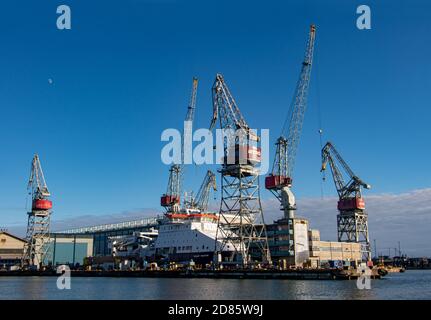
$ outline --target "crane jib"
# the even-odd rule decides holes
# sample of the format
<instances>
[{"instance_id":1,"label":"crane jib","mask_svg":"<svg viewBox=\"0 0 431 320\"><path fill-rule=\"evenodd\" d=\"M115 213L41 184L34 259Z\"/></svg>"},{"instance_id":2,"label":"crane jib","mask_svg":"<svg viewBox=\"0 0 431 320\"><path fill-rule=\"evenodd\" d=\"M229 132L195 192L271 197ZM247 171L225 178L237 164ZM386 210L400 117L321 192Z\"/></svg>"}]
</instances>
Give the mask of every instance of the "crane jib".
<instances>
[{"instance_id":1,"label":"crane jib","mask_svg":"<svg viewBox=\"0 0 431 320\"><path fill-rule=\"evenodd\" d=\"M307 106L307 98L310 79L314 48L315 35L316 27L311 24L306 46L305 54L300 74L294 93L293 99L289 108L288 114L284 123L280 137L277 139L275 156L272 170L272 174L266 177L265 184L267 189L272 190L279 190L285 187L290 187L292 183L292 178L296 155L304 120L305 111Z\"/></svg>"}]
</instances>

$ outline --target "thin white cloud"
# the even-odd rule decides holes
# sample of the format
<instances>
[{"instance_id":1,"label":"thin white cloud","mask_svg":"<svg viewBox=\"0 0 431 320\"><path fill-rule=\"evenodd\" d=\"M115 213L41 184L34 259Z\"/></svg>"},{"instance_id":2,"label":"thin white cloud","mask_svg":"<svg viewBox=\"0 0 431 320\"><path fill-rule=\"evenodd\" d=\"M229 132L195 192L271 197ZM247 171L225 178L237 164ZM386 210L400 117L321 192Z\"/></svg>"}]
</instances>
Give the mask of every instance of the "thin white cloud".
<instances>
[{"instance_id":1,"label":"thin white cloud","mask_svg":"<svg viewBox=\"0 0 431 320\"><path fill-rule=\"evenodd\" d=\"M401 251L411 256L431 256L431 187L399 194L382 194L365 196L367 210L369 217L369 230L371 243L373 247L376 238L378 253L388 254L391 249L391 256L398 247L398 241L401 241ZM337 197L326 197L322 198L303 198L297 200L298 215L309 219L311 228L320 229L322 239L336 240L336 233ZM281 217L282 213L279 209L279 205L276 199L270 199L263 202L266 222L270 222Z\"/></svg>"},{"instance_id":2,"label":"thin white cloud","mask_svg":"<svg viewBox=\"0 0 431 320\"><path fill-rule=\"evenodd\" d=\"M367 211L369 215L369 228L371 245L376 238L378 251L384 254L388 253L390 248L392 255L400 240L402 251L410 256L431 256L431 187L399 194L382 194L365 196ZM311 228L320 230L322 239L336 240L336 211L337 197L326 197L322 198L303 198L297 200L297 215L309 219ZM131 220L154 216L161 213L161 210L144 208L125 212L102 215L85 215L58 220L53 219L52 230L60 230L78 227L104 224ZM262 201L266 223L271 223L283 216L276 198ZM10 231L21 236L25 234L25 225L18 225L14 224L9 226ZM218 210L218 202L211 201L210 210Z\"/></svg>"},{"instance_id":3,"label":"thin white cloud","mask_svg":"<svg viewBox=\"0 0 431 320\"><path fill-rule=\"evenodd\" d=\"M116 223L141 219L145 217L152 217L157 216L161 212L154 209L146 208L137 209L128 211L124 211L120 213L116 213L101 215L93 215L89 214L85 215L81 215L74 217L61 219L57 220L54 216L51 223L51 229L54 231L59 231L81 227L90 226L100 225L112 223ZM26 226L22 224L13 224L8 226L8 230L13 233L20 236L24 236L25 234Z\"/></svg>"}]
</instances>

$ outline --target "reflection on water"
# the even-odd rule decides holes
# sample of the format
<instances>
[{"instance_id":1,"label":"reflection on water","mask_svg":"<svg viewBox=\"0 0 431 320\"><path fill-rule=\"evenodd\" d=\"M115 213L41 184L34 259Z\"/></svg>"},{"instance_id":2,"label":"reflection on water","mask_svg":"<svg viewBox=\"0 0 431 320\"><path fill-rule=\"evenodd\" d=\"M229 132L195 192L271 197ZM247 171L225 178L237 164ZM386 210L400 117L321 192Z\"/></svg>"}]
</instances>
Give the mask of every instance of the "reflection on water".
<instances>
[{"instance_id":1,"label":"reflection on water","mask_svg":"<svg viewBox=\"0 0 431 320\"><path fill-rule=\"evenodd\" d=\"M372 280L372 290L357 290L356 281L306 280L262 280L202 279L164 279L130 278L71 278L71 290L58 290L56 284L57 277L0 277L0 299L159 299L189 299L193 300L202 299L345 299L349 300L356 299L431 299L431 271L407 271L406 273L389 275L382 280Z\"/></svg>"}]
</instances>

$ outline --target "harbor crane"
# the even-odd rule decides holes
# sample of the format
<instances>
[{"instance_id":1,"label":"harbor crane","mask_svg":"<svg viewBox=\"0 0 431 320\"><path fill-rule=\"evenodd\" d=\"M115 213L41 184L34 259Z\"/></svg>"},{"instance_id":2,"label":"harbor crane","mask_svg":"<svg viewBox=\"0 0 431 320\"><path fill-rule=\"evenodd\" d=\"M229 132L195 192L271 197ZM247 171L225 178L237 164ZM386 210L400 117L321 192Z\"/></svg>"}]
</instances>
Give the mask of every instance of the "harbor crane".
<instances>
[{"instance_id":1,"label":"harbor crane","mask_svg":"<svg viewBox=\"0 0 431 320\"><path fill-rule=\"evenodd\" d=\"M31 165L31 169L28 184L28 189L32 200L31 205L31 209L28 213L28 220L26 238L26 242L23 249L23 254L21 263L23 268L33 268L38 269L47 263L49 258L50 236L50 223L52 203L49 199L51 195L49 191L45 180L39 157L36 153L33 158Z\"/></svg>"},{"instance_id":2,"label":"harbor crane","mask_svg":"<svg viewBox=\"0 0 431 320\"><path fill-rule=\"evenodd\" d=\"M266 231L260 199L259 180L259 172L257 166L261 160L261 150L258 145L260 140L258 135L249 127L241 113L222 75L218 73L212 88L213 114L210 130L214 128L218 119L224 136L222 166L220 170L222 194L219 215L214 254L216 264L238 264L244 267L249 265L254 261L260 261L264 263L271 263ZM226 257L222 256L224 248L233 246L232 254ZM261 224L256 224L259 217Z\"/></svg>"},{"instance_id":3,"label":"harbor crane","mask_svg":"<svg viewBox=\"0 0 431 320\"><path fill-rule=\"evenodd\" d=\"M161 200L161 206L165 207L168 212L178 212L180 208L184 164L184 131L181 138L182 143L181 150L181 159L179 164L175 164L171 165L169 172L169 177L167 189L166 193L162 195ZM194 119L194 115L196 106L196 100L198 83L198 79L194 76L192 84L192 90L187 112L185 120L185 125L192 125Z\"/></svg>"},{"instance_id":4,"label":"harbor crane","mask_svg":"<svg viewBox=\"0 0 431 320\"><path fill-rule=\"evenodd\" d=\"M212 171L208 170L206 175L195 197L192 197L190 201L186 203L186 207L194 208L199 209L202 213L208 210L209 197L211 189L217 192L216 180L216 176Z\"/></svg>"},{"instance_id":5,"label":"harbor crane","mask_svg":"<svg viewBox=\"0 0 431 320\"><path fill-rule=\"evenodd\" d=\"M362 188L369 189L372 187L363 181L354 173L335 148L331 142L327 142L322 151L322 163L321 172L325 171L328 163L330 167L335 185L339 198L337 207L339 211L337 218L337 225L338 241L355 242L361 243L362 257L368 261L371 260L371 250L368 231L368 215L365 210L365 203L362 194ZM346 178L344 178L340 168L344 171Z\"/></svg>"},{"instance_id":6,"label":"harbor crane","mask_svg":"<svg viewBox=\"0 0 431 320\"><path fill-rule=\"evenodd\" d=\"M281 208L284 212L284 219L292 219L295 217L296 203L294 195L291 189L292 185L292 178L294 165L298 146L303 125L304 117L307 106L307 98L313 59L316 26L311 25L308 37L305 54L298 82L297 83L292 102L289 109L288 114L282 129L282 135L276 140L276 152L272 169L272 173L265 178L265 185L266 189L270 190L281 203Z\"/></svg>"}]
</instances>

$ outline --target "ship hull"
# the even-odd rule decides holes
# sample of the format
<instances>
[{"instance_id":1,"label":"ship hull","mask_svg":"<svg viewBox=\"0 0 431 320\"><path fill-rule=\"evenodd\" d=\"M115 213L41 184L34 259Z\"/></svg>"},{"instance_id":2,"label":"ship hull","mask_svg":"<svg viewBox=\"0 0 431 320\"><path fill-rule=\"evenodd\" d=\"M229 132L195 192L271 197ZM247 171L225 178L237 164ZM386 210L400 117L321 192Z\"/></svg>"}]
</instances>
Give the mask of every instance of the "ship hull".
<instances>
[{"instance_id":1,"label":"ship hull","mask_svg":"<svg viewBox=\"0 0 431 320\"><path fill-rule=\"evenodd\" d=\"M209 264L213 261L214 253L215 252L204 252L200 253L181 253L169 254L167 259L171 262L188 262L192 261L197 264Z\"/></svg>"},{"instance_id":2,"label":"ship hull","mask_svg":"<svg viewBox=\"0 0 431 320\"><path fill-rule=\"evenodd\" d=\"M152 261L165 262L170 263L168 262L183 263L188 263L192 261L198 265L203 265L210 264L214 262L214 252L203 252L199 253L193 252L195 253L175 253L169 254L165 257L159 256L158 259L148 259ZM222 252L222 261L228 258L232 258L232 252Z\"/></svg>"}]
</instances>

